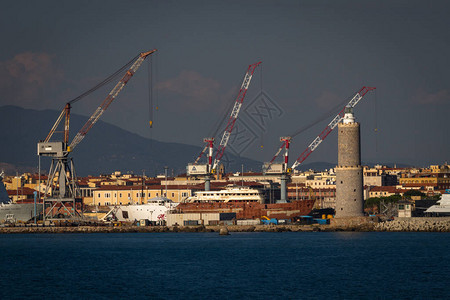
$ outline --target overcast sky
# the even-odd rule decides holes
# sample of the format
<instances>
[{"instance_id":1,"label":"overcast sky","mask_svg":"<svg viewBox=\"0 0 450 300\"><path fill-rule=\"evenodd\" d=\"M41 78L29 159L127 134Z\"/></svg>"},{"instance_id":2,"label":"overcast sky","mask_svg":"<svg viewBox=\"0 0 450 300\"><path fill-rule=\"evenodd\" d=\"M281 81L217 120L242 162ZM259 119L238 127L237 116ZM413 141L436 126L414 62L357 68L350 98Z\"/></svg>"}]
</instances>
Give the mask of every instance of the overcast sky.
<instances>
[{"instance_id":1,"label":"overcast sky","mask_svg":"<svg viewBox=\"0 0 450 300\"><path fill-rule=\"evenodd\" d=\"M145 63L101 119L148 138L203 146L203 138L213 133L225 110L235 98L248 65L260 61L264 62L256 70L245 100L239 126L248 136L237 136L231 150L243 156L265 161L270 160L279 145L279 137L291 134L323 117L338 104L352 96L363 86L375 86L377 91L368 93L354 111L362 129L362 159L366 162L403 163L418 165L433 163L440 164L450 160L450 142L447 121L450 109L450 32L450 3L446 1L176 1L1 1L0 24L2 47L0 54L0 106L12 104L27 108L61 110L66 102L82 93L120 68L139 52L156 48L159 54L152 56L152 66ZM294 138L291 150L292 163L331 120L331 116ZM337 162L337 132L333 132L305 162L324 161ZM109 92L104 90L74 105L72 112L89 116ZM151 67L154 81L153 96L154 111L152 128L147 124L150 118L148 75ZM263 103L269 103L272 109L265 119L254 117L255 108L263 114ZM49 130L54 121L49 119Z\"/></svg>"}]
</instances>

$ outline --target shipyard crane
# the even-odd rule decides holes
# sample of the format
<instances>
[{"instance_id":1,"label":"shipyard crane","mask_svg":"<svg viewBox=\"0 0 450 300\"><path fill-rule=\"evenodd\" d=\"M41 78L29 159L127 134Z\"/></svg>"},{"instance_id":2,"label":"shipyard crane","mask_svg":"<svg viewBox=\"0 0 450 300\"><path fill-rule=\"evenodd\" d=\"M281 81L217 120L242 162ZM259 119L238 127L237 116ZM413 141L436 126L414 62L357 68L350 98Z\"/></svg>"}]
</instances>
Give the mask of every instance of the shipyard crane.
<instances>
[{"instance_id":1,"label":"shipyard crane","mask_svg":"<svg viewBox=\"0 0 450 300\"><path fill-rule=\"evenodd\" d=\"M367 87L365 86L360 89L336 116L332 120L326 127L310 144L302 153L289 169L288 166L289 148L292 138L290 137L283 137L279 139L282 143L278 150L270 162L264 164L263 169L263 174L281 175L281 197L280 202L286 202L286 182L291 172L307 159L307 158L322 142L341 121L344 117L346 110L354 108L364 96L368 92L377 88L373 87ZM285 150L283 163L274 163L275 160L284 148Z\"/></svg>"},{"instance_id":2,"label":"shipyard crane","mask_svg":"<svg viewBox=\"0 0 450 300\"><path fill-rule=\"evenodd\" d=\"M76 203L79 193L76 181L76 176L72 158L67 157L82 140L129 81L148 56L157 51L155 49L150 51L141 53L136 56L116 72L94 87L77 97L67 103L51 129L45 140L38 142L38 147L37 152L39 156L47 156L52 157L52 161L49 173L47 186L44 195L44 219L52 219L64 212L72 218L76 216ZM126 70L126 72L95 111L69 144L69 130L71 105L113 80ZM63 141L50 141L53 135L61 122L65 117L64 128Z\"/></svg>"},{"instance_id":3,"label":"shipyard crane","mask_svg":"<svg viewBox=\"0 0 450 300\"><path fill-rule=\"evenodd\" d=\"M212 161L214 144L215 139L213 137L205 138L204 141L206 145L196 159L194 163L187 166L187 174L191 176L204 175L206 179L205 184L205 190L210 190L210 180L212 175L216 173L216 170L222 158L228 143L231 134L238 116L244 99L251 81L254 71L262 62L259 62L252 64L248 67L238 94L236 98L227 123L214 159L214 162ZM198 164L200 159L206 151L208 150L207 154L208 160L208 164Z\"/></svg>"}]
</instances>

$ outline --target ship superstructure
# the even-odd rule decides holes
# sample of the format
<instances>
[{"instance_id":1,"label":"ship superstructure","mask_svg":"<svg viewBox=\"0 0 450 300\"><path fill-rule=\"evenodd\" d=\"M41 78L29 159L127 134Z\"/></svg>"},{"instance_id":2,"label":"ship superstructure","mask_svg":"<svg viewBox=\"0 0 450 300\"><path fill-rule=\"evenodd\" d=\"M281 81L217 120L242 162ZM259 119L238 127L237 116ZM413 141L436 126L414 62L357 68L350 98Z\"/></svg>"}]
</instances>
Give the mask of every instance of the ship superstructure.
<instances>
[{"instance_id":1,"label":"ship superstructure","mask_svg":"<svg viewBox=\"0 0 450 300\"><path fill-rule=\"evenodd\" d=\"M240 202L245 203L249 202L262 203L264 202L264 196L261 191L257 189L244 186L229 186L224 189L216 191L198 191L194 196L187 198L185 202L190 203L217 203Z\"/></svg>"}]
</instances>

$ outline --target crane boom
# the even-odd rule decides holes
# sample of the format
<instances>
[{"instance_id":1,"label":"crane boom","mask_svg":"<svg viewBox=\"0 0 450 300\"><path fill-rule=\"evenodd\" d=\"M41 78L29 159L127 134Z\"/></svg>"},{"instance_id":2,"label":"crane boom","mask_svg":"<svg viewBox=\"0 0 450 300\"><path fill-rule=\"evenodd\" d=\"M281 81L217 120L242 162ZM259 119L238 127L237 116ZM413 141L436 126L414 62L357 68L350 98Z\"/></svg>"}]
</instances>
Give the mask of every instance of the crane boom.
<instances>
[{"instance_id":1,"label":"crane boom","mask_svg":"<svg viewBox=\"0 0 450 300\"><path fill-rule=\"evenodd\" d=\"M121 79L111 91L101 104L91 116L82 128L76 135L67 149L70 152L81 142L92 127L98 120L111 103L117 96L131 78L141 65L147 56L157 51L156 49L150 51L141 53L136 60Z\"/></svg>"},{"instance_id":2,"label":"crane boom","mask_svg":"<svg viewBox=\"0 0 450 300\"><path fill-rule=\"evenodd\" d=\"M290 169L294 169L304 161L320 144L338 124L344 116L345 108L348 107L352 108L356 106L366 93L377 88L373 87L363 87L359 90L349 102L333 119L327 126L312 142L308 147L300 156L294 163Z\"/></svg>"},{"instance_id":3,"label":"crane boom","mask_svg":"<svg viewBox=\"0 0 450 300\"><path fill-rule=\"evenodd\" d=\"M212 171L216 169L221 160L228 142L235 123L250 83L255 69L255 68L262 63L260 61L249 66L246 73L238 95L230 115L226 128L224 132L217 151L212 168Z\"/></svg>"}]
</instances>

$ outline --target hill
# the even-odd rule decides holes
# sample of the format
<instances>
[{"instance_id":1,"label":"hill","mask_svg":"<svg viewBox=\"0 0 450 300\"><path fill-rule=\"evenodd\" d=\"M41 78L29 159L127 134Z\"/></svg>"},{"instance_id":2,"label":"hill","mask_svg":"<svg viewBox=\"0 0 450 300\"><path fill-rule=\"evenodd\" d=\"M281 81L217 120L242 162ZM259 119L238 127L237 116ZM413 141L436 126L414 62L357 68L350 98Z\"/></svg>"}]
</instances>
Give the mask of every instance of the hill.
<instances>
[{"instance_id":1,"label":"hill","mask_svg":"<svg viewBox=\"0 0 450 300\"><path fill-rule=\"evenodd\" d=\"M144 171L147 175L152 176L163 173L166 165L169 169L169 175L185 173L186 164L193 161L202 148L179 143L170 143L162 142L152 139L148 139L99 120L81 143L76 148L72 155L78 175L84 176L89 175L107 174L115 171L130 172L140 174ZM38 170L37 142L45 138L60 112L53 110L46 110L40 111L22 108L15 106L2 106L0 110L0 125L3 130L0 133L0 168L4 168L8 175L17 172L34 171ZM260 170L261 166L260 162L246 158L229 155L223 159L227 171L240 171L242 163L247 169ZM83 116L71 114L72 137L88 119ZM47 172L50 164L50 158L41 158L41 171Z\"/></svg>"}]
</instances>

